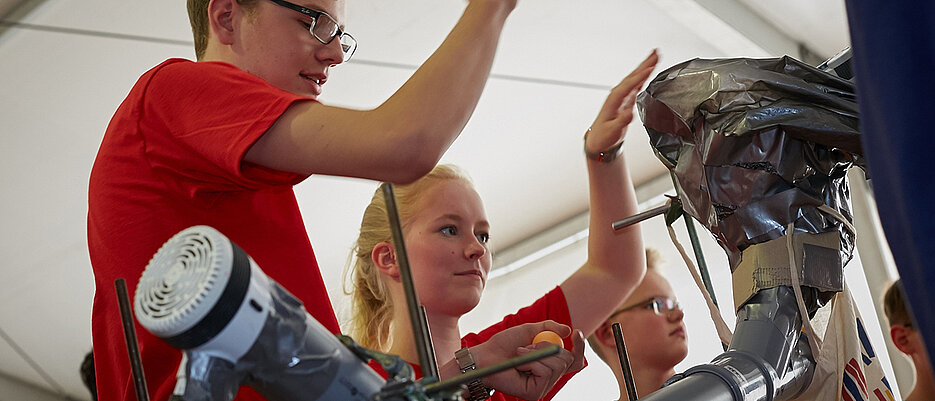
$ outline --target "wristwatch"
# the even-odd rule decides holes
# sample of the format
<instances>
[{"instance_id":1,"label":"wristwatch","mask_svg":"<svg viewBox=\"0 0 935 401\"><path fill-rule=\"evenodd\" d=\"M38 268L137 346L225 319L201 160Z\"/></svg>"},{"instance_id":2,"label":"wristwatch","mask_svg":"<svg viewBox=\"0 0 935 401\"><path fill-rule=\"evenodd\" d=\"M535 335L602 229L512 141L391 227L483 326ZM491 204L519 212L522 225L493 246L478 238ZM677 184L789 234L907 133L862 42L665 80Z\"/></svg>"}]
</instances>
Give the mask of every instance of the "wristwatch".
<instances>
[{"instance_id":1,"label":"wristwatch","mask_svg":"<svg viewBox=\"0 0 935 401\"><path fill-rule=\"evenodd\" d=\"M492 390L486 388L480 379L475 379L467 384L469 395L466 401L478 401L487 400L492 394ZM462 374L476 369L476 364L472 354L469 348L463 347L454 353Z\"/></svg>"}]
</instances>

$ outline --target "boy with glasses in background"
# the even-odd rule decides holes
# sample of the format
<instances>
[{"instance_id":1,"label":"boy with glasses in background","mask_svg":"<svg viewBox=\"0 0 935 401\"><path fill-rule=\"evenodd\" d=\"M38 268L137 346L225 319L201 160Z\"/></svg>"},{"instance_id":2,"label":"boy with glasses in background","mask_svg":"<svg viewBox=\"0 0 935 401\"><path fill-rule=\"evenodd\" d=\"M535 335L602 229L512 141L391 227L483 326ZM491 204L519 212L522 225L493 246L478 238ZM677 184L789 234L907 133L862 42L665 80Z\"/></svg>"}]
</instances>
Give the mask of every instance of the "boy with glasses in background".
<instances>
[{"instance_id":1,"label":"boy with glasses in background","mask_svg":"<svg viewBox=\"0 0 935 401\"><path fill-rule=\"evenodd\" d=\"M172 58L143 74L111 119L92 169L89 187L88 240L96 287L92 323L97 387L102 400L132 400L135 395L117 307L113 280L125 277L131 295L147 262L169 237L198 223L215 227L246 251L266 273L302 301L310 314L333 333L340 331L291 187L313 174L347 176L399 183L411 182L431 170L468 121L486 82L504 22L515 6L517 0L470 0L459 22L432 56L384 103L372 110L354 110L324 105L317 100L333 68L353 57L358 42L345 29L345 0L187 0L198 62ZM171 394L182 353L143 330L138 330L141 356L152 400L166 400ZM237 400L261 399L252 389L241 389Z\"/></svg>"},{"instance_id":2,"label":"boy with glasses in background","mask_svg":"<svg viewBox=\"0 0 935 401\"><path fill-rule=\"evenodd\" d=\"M647 269L644 278L629 297L621 305L587 340L591 348L612 370L617 379L620 392L620 400L628 400L627 391L612 329L612 323L620 323L633 376L633 380L639 396L643 397L661 388L665 381L675 374L674 366L687 356L687 335L682 321L683 312L670 285L657 269L661 256L655 249L646 248Z\"/></svg>"}]
</instances>

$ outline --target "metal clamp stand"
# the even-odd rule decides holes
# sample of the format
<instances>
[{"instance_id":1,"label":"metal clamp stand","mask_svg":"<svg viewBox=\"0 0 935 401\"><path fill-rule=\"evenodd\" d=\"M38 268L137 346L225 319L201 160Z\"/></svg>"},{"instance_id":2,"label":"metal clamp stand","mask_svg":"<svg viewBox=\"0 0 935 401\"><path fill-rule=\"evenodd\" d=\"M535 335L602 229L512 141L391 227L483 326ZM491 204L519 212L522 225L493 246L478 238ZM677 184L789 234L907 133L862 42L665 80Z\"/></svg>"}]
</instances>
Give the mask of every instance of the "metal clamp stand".
<instances>
[{"instance_id":1,"label":"metal clamp stand","mask_svg":"<svg viewBox=\"0 0 935 401\"><path fill-rule=\"evenodd\" d=\"M132 375L138 401L149 401L149 397L141 360L134 324L134 320L131 311L126 283L124 278L115 279L115 284L121 321L123 325L123 329L129 358L131 367Z\"/></svg>"},{"instance_id":2,"label":"metal clamp stand","mask_svg":"<svg viewBox=\"0 0 935 401\"><path fill-rule=\"evenodd\" d=\"M615 322L611 325L615 341L619 360L621 364L622 372L626 387L627 390L628 400L633 401L638 400L638 395L627 354L626 347L620 324Z\"/></svg>"}]
</instances>

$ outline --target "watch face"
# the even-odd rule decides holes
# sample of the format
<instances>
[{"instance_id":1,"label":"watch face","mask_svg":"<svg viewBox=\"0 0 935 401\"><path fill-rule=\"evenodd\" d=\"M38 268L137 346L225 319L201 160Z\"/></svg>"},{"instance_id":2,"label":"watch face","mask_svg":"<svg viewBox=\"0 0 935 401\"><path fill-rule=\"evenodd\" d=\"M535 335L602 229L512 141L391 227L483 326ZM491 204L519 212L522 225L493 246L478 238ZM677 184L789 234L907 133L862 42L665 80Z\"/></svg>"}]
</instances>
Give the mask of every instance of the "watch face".
<instances>
[{"instance_id":1,"label":"watch face","mask_svg":"<svg viewBox=\"0 0 935 401\"><path fill-rule=\"evenodd\" d=\"M471 353L469 348L462 348L455 353L456 358L462 373L466 371L475 369L476 365L473 357Z\"/></svg>"}]
</instances>

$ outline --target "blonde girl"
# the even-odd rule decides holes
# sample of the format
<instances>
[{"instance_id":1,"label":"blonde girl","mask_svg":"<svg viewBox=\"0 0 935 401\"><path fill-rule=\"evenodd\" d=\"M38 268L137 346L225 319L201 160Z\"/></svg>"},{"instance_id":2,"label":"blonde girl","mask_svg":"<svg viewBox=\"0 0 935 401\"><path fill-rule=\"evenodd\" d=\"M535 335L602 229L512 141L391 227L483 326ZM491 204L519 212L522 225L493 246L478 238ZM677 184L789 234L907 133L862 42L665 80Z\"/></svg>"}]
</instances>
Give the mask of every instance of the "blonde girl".
<instances>
[{"instance_id":1,"label":"blonde girl","mask_svg":"<svg viewBox=\"0 0 935 401\"><path fill-rule=\"evenodd\" d=\"M496 390L493 400L549 398L582 364L583 336L591 335L640 282L645 270L643 246L638 225L615 233L611 227L612 220L636 213L636 199L624 158L619 150L633 115L636 94L653 69L658 59L655 50L645 61L612 90L585 138L591 212L588 258L575 273L536 302L479 333L462 336L458 328L458 319L478 304L491 266L491 257L487 244L490 228L482 202L468 177L456 167L443 165L411 184L396 186L395 190L415 287L426 312L442 378L454 376L462 369L454 354L463 348L468 348L477 366L482 367L544 346L530 343L534 335L546 328L565 336L565 350L556 356L485 378L483 386ZM364 346L401 356L411 363L418 360L411 331L381 189L377 190L364 215L350 273L352 283L353 311L350 334Z\"/></svg>"}]
</instances>

